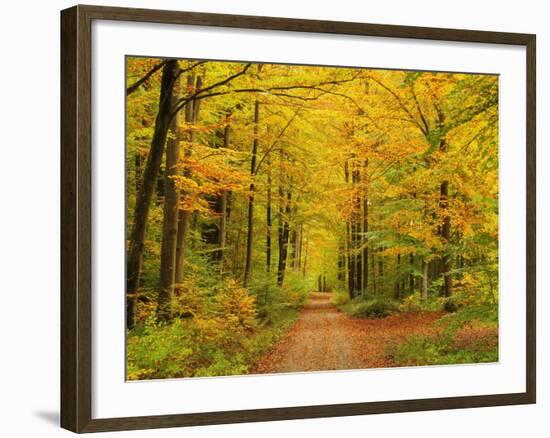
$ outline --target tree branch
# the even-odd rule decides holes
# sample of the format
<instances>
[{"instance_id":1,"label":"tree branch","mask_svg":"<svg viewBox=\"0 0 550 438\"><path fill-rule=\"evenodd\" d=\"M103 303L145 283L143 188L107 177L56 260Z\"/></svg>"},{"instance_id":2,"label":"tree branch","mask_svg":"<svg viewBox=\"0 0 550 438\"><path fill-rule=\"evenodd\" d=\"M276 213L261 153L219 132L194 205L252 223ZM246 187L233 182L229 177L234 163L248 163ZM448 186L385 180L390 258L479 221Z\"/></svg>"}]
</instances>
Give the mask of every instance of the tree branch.
<instances>
[{"instance_id":1,"label":"tree branch","mask_svg":"<svg viewBox=\"0 0 550 438\"><path fill-rule=\"evenodd\" d=\"M286 124L279 133L278 135L269 148L267 148L255 169L254 174L256 175L257 174L259 170L261 165L272 150L277 144L280 139L281 139L285 132L287 130L298 115L301 110L302 109L298 109L288 121Z\"/></svg>"},{"instance_id":2,"label":"tree branch","mask_svg":"<svg viewBox=\"0 0 550 438\"><path fill-rule=\"evenodd\" d=\"M163 61L157 64L150 70L141 78L133 84L126 89L126 94L127 96L134 92L135 91L144 83L156 72L162 68L168 61L169 60L163 60Z\"/></svg>"},{"instance_id":3,"label":"tree branch","mask_svg":"<svg viewBox=\"0 0 550 438\"><path fill-rule=\"evenodd\" d=\"M176 115L189 101L201 99L210 95L200 96L213 89L226 84L238 77L245 74L250 67L252 63L248 63L241 71L230 76L221 81L203 88L197 91L192 95L181 99L176 102L176 107L172 114L172 116ZM220 93L223 94L228 94L226 93Z\"/></svg>"},{"instance_id":4,"label":"tree branch","mask_svg":"<svg viewBox=\"0 0 550 438\"><path fill-rule=\"evenodd\" d=\"M367 76L372 80L378 84L392 95L399 105L408 116L413 123L417 126L424 135L428 135L424 131L422 126L402 101L400 97L396 93L383 83L377 79L371 76Z\"/></svg>"}]
</instances>

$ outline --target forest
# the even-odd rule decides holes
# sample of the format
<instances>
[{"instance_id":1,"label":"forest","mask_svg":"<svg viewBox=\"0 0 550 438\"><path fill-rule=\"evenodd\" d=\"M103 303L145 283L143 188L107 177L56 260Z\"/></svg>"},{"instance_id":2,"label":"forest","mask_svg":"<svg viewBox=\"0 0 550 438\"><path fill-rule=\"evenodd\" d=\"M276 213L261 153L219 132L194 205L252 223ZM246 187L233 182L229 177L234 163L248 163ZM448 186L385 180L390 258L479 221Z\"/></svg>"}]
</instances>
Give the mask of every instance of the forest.
<instances>
[{"instance_id":1,"label":"forest","mask_svg":"<svg viewBox=\"0 0 550 438\"><path fill-rule=\"evenodd\" d=\"M498 362L498 75L135 57L126 57L126 270L127 376L128 380L487 362Z\"/></svg>"}]
</instances>

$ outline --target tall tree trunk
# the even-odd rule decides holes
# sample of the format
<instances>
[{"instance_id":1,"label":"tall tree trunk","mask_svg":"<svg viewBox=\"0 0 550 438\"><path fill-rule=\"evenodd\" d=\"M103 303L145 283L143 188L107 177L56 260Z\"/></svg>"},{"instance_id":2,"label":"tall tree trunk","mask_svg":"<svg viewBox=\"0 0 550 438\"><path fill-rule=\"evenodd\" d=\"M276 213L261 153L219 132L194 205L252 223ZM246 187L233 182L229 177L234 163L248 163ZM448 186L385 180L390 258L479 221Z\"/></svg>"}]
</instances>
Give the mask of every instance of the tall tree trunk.
<instances>
[{"instance_id":1,"label":"tall tree trunk","mask_svg":"<svg viewBox=\"0 0 550 438\"><path fill-rule=\"evenodd\" d=\"M452 279L450 275L451 267L451 257L449 253L450 234L451 228L450 217L448 211L448 181L442 181L440 189L440 205L442 213L443 221L441 229L441 236L445 243L444 252L442 258L442 268L441 272L444 277L444 293L445 297L450 297L452 294Z\"/></svg>"},{"instance_id":2,"label":"tall tree trunk","mask_svg":"<svg viewBox=\"0 0 550 438\"><path fill-rule=\"evenodd\" d=\"M305 278L306 275L306 270L308 258L308 250L309 242L306 236L305 241L305 245L304 256L302 266L302 273Z\"/></svg>"},{"instance_id":3,"label":"tall tree trunk","mask_svg":"<svg viewBox=\"0 0 550 438\"><path fill-rule=\"evenodd\" d=\"M271 272L271 259L272 241L271 237L272 233L272 214L271 210L272 198L272 180L271 161L268 154L266 161L267 173L267 194L266 217L266 272L269 273Z\"/></svg>"},{"instance_id":4,"label":"tall tree trunk","mask_svg":"<svg viewBox=\"0 0 550 438\"><path fill-rule=\"evenodd\" d=\"M178 220L179 191L176 186L174 178L178 173L178 167L180 156L180 146L181 134L179 128L179 113L173 117L170 125L170 129L172 136L166 141L166 153L164 181L165 197L164 195L162 236L160 262L160 287L157 304L157 316L160 321L169 321L172 316L171 302L174 292L175 266L176 256L176 243ZM173 102L174 107L180 97L179 84L174 85Z\"/></svg>"},{"instance_id":5,"label":"tall tree trunk","mask_svg":"<svg viewBox=\"0 0 550 438\"><path fill-rule=\"evenodd\" d=\"M300 224L299 233L299 240L298 255L298 259L297 268L299 269L301 266L303 243L303 224Z\"/></svg>"},{"instance_id":6,"label":"tall tree trunk","mask_svg":"<svg viewBox=\"0 0 550 438\"><path fill-rule=\"evenodd\" d=\"M283 155L282 148L281 146L280 153L279 183L278 190L278 213L277 217L278 227L278 255L277 278L278 285L280 280L281 274L281 261L283 256L284 248L283 240L284 220L283 215L284 217L285 199L283 180L284 176L283 171Z\"/></svg>"},{"instance_id":7,"label":"tall tree trunk","mask_svg":"<svg viewBox=\"0 0 550 438\"><path fill-rule=\"evenodd\" d=\"M344 269L345 271L345 246L344 242L340 241L339 243L338 252L337 265L338 269L337 276L339 283L345 280Z\"/></svg>"},{"instance_id":8,"label":"tall tree trunk","mask_svg":"<svg viewBox=\"0 0 550 438\"><path fill-rule=\"evenodd\" d=\"M365 188L365 194L363 198L363 232L364 234L362 239L363 243L363 252L362 256L363 268L363 277L362 290L364 294L368 294L369 270L369 254L367 232L368 234L369 228L368 216L369 212L368 208L369 202L367 192ZM364 164L365 174L365 181L367 178L367 174L368 160L365 160ZM368 180L364 182L368 184Z\"/></svg>"},{"instance_id":9,"label":"tall tree trunk","mask_svg":"<svg viewBox=\"0 0 550 438\"><path fill-rule=\"evenodd\" d=\"M374 248L371 248L371 265L372 279L373 291L374 295L378 294L377 282L376 277L376 268L375 253Z\"/></svg>"},{"instance_id":10,"label":"tall tree trunk","mask_svg":"<svg viewBox=\"0 0 550 438\"><path fill-rule=\"evenodd\" d=\"M356 282L355 269L356 265L354 255L354 238L353 215L353 210L346 222L346 245L347 249L346 253L347 265L348 292L351 299L353 299L355 295L355 280ZM346 185L350 183L349 167L349 163L347 160L344 164L344 176Z\"/></svg>"},{"instance_id":11,"label":"tall tree trunk","mask_svg":"<svg viewBox=\"0 0 550 438\"><path fill-rule=\"evenodd\" d=\"M295 224L294 237L293 258L293 269L298 269L299 265L299 250L300 234L300 230Z\"/></svg>"},{"instance_id":12,"label":"tall tree trunk","mask_svg":"<svg viewBox=\"0 0 550 438\"><path fill-rule=\"evenodd\" d=\"M421 297L423 301L427 300L428 296L428 267L429 265L423 257L422 260L422 280Z\"/></svg>"},{"instance_id":13,"label":"tall tree trunk","mask_svg":"<svg viewBox=\"0 0 550 438\"><path fill-rule=\"evenodd\" d=\"M256 171L256 164L259 140L258 138L259 134L260 108L259 100L256 99L254 109L254 136L251 160L251 168L250 172L251 178L250 190L248 204L248 220L247 243L246 257L244 277L243 283L245 287L247 286L251 275L252 263L253 238L254 236L254 204L255 188L254 179Z\"/></svg>"},{"instance_id":14,"label":"tall tree trunk","mask_svg":"<svg viewBox=\"0 0 550 438\"><path fill-rule=\"evenodd\" d=\"M448 209L449 205L449 180L445 180L441 182L440 189L440 218L442 219L441 232L441 236L444 241L445 245L442 258L442 273L444 277L444 285L443 289L445 297L450 297L452 294L452 279L450 275L451 267L451 257L449 252L451 228L451 223ZM445 125L445 115L436 105L436 109L438 114L438 126L441 130ZM448 149L448 143L444 137L440 139L439 146L440 152L446 153Z\"/></svg>"},{"instance_id":15,"label":"tall tree trunk","mask_svg":"<svg viewBox=\"0 0 550 438\"><path fill-rule=\"evenodd\" d=\"M415 278L414 273L414 254L410 252L409 257L409 264L410 268L409 281L409 291L411 294L414 293L414 287L415 281L414 283Z\"/></svg>"},{"instance_id":16,"label":"tall tree trunk","mask_svg":"<svg viewBox=\"0 0 550 438\"><path fill-rule=\"evenodd\" d=\"M295 228L291 230L290 231L290 237L289 244L290 254L290 258L289 262L292 269L294 269L295 265L296 255L297 233Z\"/></svg>"},{"instance_id":17,"label":"tall tree trunk","mask_svg":"<svg viewBox=\"0 0 550 438\"><path fill-rule=\"evenodd\" d=\"M347 265L348 269L347 273L348 283L348 291L351 299L355 298L354 297L355 285L355 263L353 255L353 240L352 238L353 234L352 229L351 219L349 219L346 224L346 230L347 252Z\"/></svg>"},{"instance_id":18,"label":"tall tree trunk","mask_svg":"<svg viewBox=\"0 0 550 438\"><path fill-rule=\"evenodd\" d=\"M152 198L154 193L158 175L162 160L168 130L172 115L172 96L178 68L177 60L172 60L167 62L163 68L159 101L159 108L155 122L155 127L140 189L136 196L136 203L134 215L134 221L130 235L126 271L127 278L126 291L127 295L126 312L126 321L128 329L135 325L135 311L140 280L146 230Z\"/></svg>"},{"instance_id":19,"label":"tall tree trunk","mask_svg":"<svg viewBox=\"0 0 550 438\"><path fill-rule=\"evenodd\" d=\"M380 286L379 290L384 291L384 283L383 285L384 279L384 257L380 255L378 257L378 275ZM380 247L378 250L380 253L384 251L384 247Z\"/></svg>"},{"instance_id":20,"label":"tall tree trunk","mask_svg":"<svg viewBox=\"0 0 550 438\"><path fill-rule=\"evenodd\" d=\"M401 299L402 297L401 284L401 271L400 273L401 267L401 256L399 253L397 256L397 270L396 268L397 279L395 285L395 299Z\"/></svg>"},{"instance_id":21,"label":"tall tree trunk","mask_svg":"<svg viewBox=\"0 0 550 438\"><path fill-rule=\"evenodd\" d=\"M142 171L142 157L140 153L136 152L134 156L135 179L135 188L136 196L138 192L139 193L141 187Z\"/></svg>"},{"instance_id":22,"label":"tall tree trunk","mask_svg":"<svg viewBox=\"0 0 550 438\"><path fill-rule=\"evenodd\" d=\"M219 221L219 242L218 240L219 251L217 252L218 256L218 260L223 263L223 257L225 249L227 236L228 203L228 192L224 190L220 196L221 211L221 215ZM230 126L229 124L224 127L224 140L223 142L225 150L229 147L230 131Z\"/></svg>"},{"instance_id":23,"label":"tall tree trunk","mask_svg":"<svg viewBox=\"0 0 550 438\"><path fill-rule=\"evenodd\" d=\"M182 283L184 275L185 253L189 233L190 223L192 213L186 209L180 209L178 215L178 225L176 251L176 264L175 283ZM200 100L197 100L188 102L185 108L185 120L187 124L193 125L197 123L200 109ZM196 83L194 75L189 75L187 84L188 88L191 92L195 92L201 88L202 84L201 77L196 77ZM196 139L196 135L195 131L192 127L188 134L189 145L184 152L186 159L192 156L192 145ZM189 178L193 175L190 168L186 167L183 172L184 177ZM185 193L181 193L181 198L185 197Z\"/></svg>"},{"instance_id":24,"label":"tall tree trunk","mask_svg":"<svg viewBox=\"0 0 550 438\"><path fill-rule=\"evenodd\" d=\"M282 230L281 237L279 245L279 253L278 276L277 281L279 288L283 285L287 262L288 254L289 239L290 231L289 220L291 212L292 192L292 183L287 192L286 207L285 205L284 215L285 216L281 215L282 222Z\"/></svg>"},{"instance_id":25,"label":"tall tree trunk","mask_svg":"<svg viewBox=\"0 0 550 438\"><path fill-rule=\"evenodd\" d=\"M359 187L361 180L361 176L359 168L357 166L354 172L354 180L356 187L357 193L356 193L354 209L355 225L355 240L356 262L356 294L361 294L363 288L362 281L363 283L362 275L363 271L362 258L362 251L361 247L362 243L362 202Z\"/></svg>"}]
</instances>

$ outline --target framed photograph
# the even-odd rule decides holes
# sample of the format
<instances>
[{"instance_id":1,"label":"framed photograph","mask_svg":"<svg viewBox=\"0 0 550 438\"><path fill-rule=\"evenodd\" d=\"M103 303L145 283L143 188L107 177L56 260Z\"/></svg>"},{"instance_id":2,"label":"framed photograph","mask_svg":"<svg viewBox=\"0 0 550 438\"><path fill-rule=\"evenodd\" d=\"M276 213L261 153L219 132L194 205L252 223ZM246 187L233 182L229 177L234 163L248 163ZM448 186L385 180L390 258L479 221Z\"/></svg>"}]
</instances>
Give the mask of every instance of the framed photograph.
<instances>
[{"instance_id":1,"label":"framed photograph","mask_svg":"<svg viewBox=\"0 0 550 438\"><path fill-rule=\"evenodd\" d=\"M61 424L76 433L535 403L535 35L480 31L88 6L76 6L61 12Z\"/></svg>"}]
</instances>

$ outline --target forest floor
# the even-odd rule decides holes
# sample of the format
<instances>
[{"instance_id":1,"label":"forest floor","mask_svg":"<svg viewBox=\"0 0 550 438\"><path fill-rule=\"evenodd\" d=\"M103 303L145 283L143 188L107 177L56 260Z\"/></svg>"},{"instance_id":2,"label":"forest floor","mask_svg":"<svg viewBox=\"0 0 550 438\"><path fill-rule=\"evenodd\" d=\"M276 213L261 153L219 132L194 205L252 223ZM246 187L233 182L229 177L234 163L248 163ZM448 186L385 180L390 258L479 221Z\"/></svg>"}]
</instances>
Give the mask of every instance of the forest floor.
<instances>
[{"instance_id":1,"label":"forest floor","mask_svg":"<svg viewBox=\"0 0 550 438\"><path fill-rule=\"evenodd\" d=\"M250 370L251 374L309 371L355 369L390 367L395 365L387 355L386 351L388 346L402 342L412 335L429 335L435 333L434 322L442 316L444 312L409 312L396 314L382 319L354 319L339 311L331 301L331 293L312 292L308 303L304 307L298 320L286 336L269 350Z\"/></svg>"}]
</instances>

